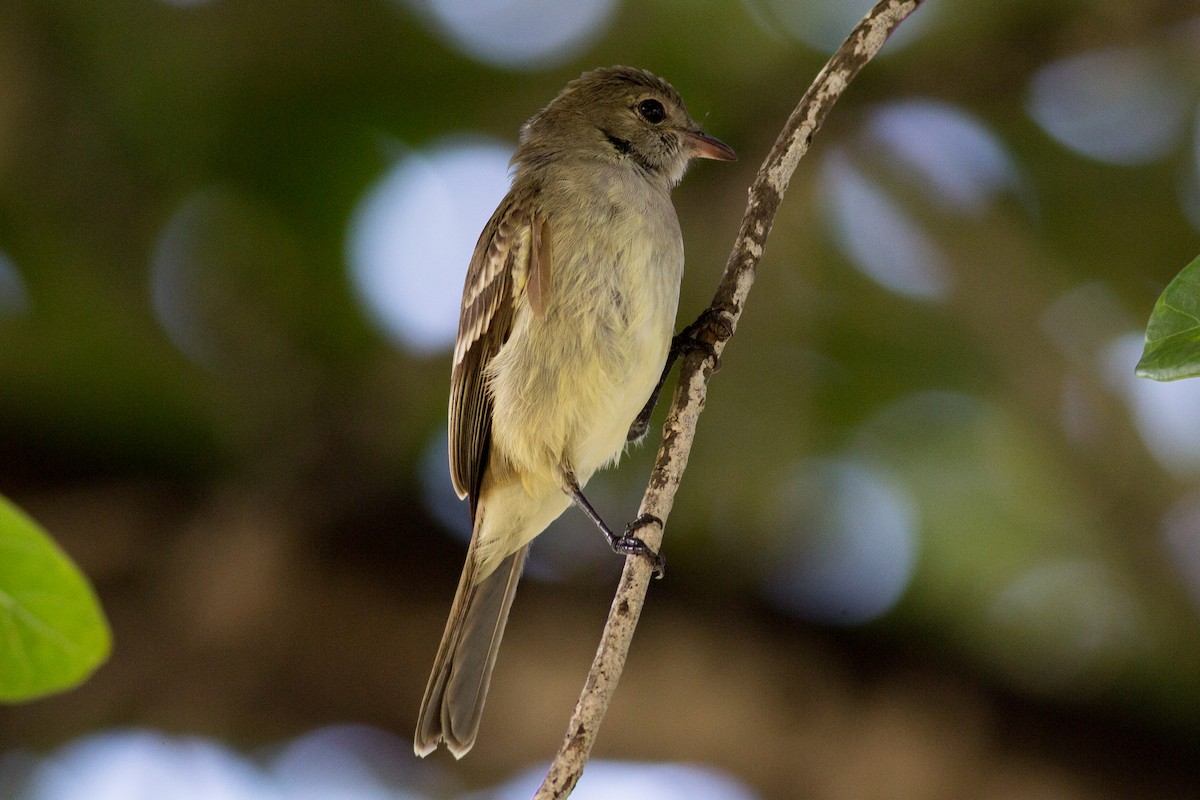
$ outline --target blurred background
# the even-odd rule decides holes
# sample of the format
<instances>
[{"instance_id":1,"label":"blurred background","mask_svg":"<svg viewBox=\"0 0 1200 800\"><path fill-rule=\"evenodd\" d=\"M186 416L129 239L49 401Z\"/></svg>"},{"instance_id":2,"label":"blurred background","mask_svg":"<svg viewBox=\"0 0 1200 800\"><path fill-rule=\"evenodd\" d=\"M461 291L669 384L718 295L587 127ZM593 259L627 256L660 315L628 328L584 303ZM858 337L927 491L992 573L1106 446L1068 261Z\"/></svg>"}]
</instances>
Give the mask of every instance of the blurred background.
<instances>
[{"instance_id":1,"label":"blurred background","mask_svg":"<svg viewBox=\"0 0 1200 800\"><path fill-rule=\"evenodd\" d=\"M580 515L569 511L537 544L513 611L477 746L466 760L413 758L409 736L464 556L468 513L450 489L444 447L449 358L463 276L476 235L504 192L519 125L582 70L617 63L643 66L672 80L701 124L740 152L737 164L698 163L675 193L688 253L679 326L707 305L735 235L751 178L810 79L869 3L834 0L338 0L6 0L0 6L0 489L48 529L94 581L115 630L113 658L79 690L0 711L0 797L23 800L526 797L561 740L601 630L621 563ZM577 798L1176 798L1196 795L1200 759L1200 381L1160 384L1133 379L1145 322L1158 293L1200 248L1200 4L1178 0L951 3L928 0L835 108L786 196L738 333L723 357L666 535L667 580L655 584L628 665ZM658 438L588 487L591 499L612 522L633 518Z\"/></svg>"}]
</instances>

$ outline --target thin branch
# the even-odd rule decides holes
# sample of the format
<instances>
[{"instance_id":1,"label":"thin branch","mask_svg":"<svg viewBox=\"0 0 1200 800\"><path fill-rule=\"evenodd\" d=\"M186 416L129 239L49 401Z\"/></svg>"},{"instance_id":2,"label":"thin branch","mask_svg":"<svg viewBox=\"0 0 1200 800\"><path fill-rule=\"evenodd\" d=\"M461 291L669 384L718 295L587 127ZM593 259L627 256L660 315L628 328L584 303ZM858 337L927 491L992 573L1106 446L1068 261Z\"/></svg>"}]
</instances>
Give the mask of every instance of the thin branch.
<instances>
[{"instance_id":1,"label":"thin branch","mask_svg":"<svg viewBox=\"0 0 1200 800\"><path fill-rule=\"evenodd\" d=\"M735 330L764 249L777 210L797 164L835 102L866 63L876 55L895 28L919 6L922 0L880 0L831 57L788 119L750 188L748 205L719 286L707 312L701 338L713 346L712 355L696 350L686 355L663 431L663 439L638 513L667 520L688 459L714 364ZM645 599L651 575L650 560L631 556L626 562L595 659L569 725L567 735L534 800L559 800L569 795L582 774L603 717L620 676ZM661 545L662 529L656 524L639 529L639 536L656 551Z\"/></svg>"}]
</instances>

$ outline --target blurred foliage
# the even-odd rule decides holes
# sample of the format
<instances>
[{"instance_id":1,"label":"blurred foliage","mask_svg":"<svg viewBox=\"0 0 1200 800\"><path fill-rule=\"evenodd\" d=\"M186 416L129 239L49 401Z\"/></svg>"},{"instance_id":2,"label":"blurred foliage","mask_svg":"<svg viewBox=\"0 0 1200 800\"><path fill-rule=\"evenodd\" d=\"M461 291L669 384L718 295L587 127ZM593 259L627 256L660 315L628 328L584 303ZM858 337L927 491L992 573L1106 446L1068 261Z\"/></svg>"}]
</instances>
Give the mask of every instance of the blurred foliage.
<instances>
[{"instance_id":1,"label":"blurred foliage","mask_svg":"<svg viewBox=\"0 0 1200 800\"><path fill-rule=\"evenodd\" d=\"M1170 380L1200 376L1200 258L1194 260L1173 279L1156 302L1146 329L1146 340L1143 355L1137 366L1138 376L1160 380Z\"/></svg>"},{"instance_id":2,"label":"blurred foliage","mask_svg":"<svg viewBox=\"0 0 1200 800\"><path fill-rule=\"evenodd\" d=\"M36 524L0 495L0 603L0 700L8 702L26 700L71 688L86 678L108 657L111 644L109 628L91 587L79 570Z\"/></svg>"},{"instance_id":3,"label":"blurred foliage","mask_svg":"<svg viewBox=\"0 0 1200 800\"><path fill-rule=\"evenodd\" d=\"M414 0L180 0L8 0L0 5L0 489L35 513L95 579L121 644L78 704L45 712L42 743L89 725L151 721L251 740L354 713L407 732L462 559L442 470L428 467L443 450L450 352L413 351L390 339L365 310L349 266L347 235L360 203L397 164L470 136L514 144L521 123L582 70L631 63L670 78L706 129L739 151L737 165L697 164L674 194L688 253L679 326L707 304L743 211L746 188L786 116L824 60L783 24L791 4L819 15L822 3L657 0L620 3L593 39L554 62L492 67L455 46ZM920 29L869 66L831 114L785 198L741 325L714 380L666 539L672 592L762 621L761 646L798 631L909 653L960 669L1000 694L1095 712L1186 747L1200 740L1200 446L1190 385L1133 381L1142 321L1179 266L1200 251L1195 110L1200 104L1200 5L1176 1L929 3ZM595 534L570 513L535 547L527 595L551 604L610 580L612 566ZM588 487L605 516L633 517L654 445L653 441ZM1139 69L1129 84L1107 79L1098 100L1048 65L1116 50ZM1150 126L1156 148L1119 160L1089 154L1078 142ZM294 670L310 669L329 690L283 697L270 718L253 704ZM1097 125L1081 132L1052 129L1033 107L1065 91L1068 117ZM517 649L528 606L518 606L497 674L539 662ZM1183 109L1166 124L1125 101L1153 93ZM802 687L798 668L764 658L781 684ZM905 139L889 125L900 119L935 125ZM359 645L326 652L325 642L354 634ZM406 640L390 625L399 618L419 626ZM848 690L828 707L855 714Z\"/></svg>"}]
</instances>

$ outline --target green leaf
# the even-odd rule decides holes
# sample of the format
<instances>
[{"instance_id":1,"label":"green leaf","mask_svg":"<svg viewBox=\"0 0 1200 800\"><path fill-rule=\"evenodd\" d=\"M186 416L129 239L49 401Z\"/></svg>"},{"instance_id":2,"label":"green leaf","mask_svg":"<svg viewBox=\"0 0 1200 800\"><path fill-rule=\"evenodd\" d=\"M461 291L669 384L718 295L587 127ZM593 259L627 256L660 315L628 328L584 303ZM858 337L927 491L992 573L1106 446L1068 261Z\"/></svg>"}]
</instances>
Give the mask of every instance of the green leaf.
<instances>
[{"instance_id":1,"label":"green leaf","mask_svg":"<svg viewBox=\"0 0 1200 800\"><path fill-rule=\"evenodd\" d=\"M1136 376L1162 381L1167 381L1200 376L1200 257L1197 257L1172 280L1156 303L1148 323L1143 354L1136 368Z\"/></svg>"},{"instance_id":2,"label":"green leaf","mask_svg":"<svg viewBox=\"0 0 1200 800\"><path fill-rule=\"evenodd\" d=\"M59 547L30 519L0 495L0 702L21 701L68 689L80 683L107 658L112 644L108 625L90 584Z\"/></svg>"}]
</instances>

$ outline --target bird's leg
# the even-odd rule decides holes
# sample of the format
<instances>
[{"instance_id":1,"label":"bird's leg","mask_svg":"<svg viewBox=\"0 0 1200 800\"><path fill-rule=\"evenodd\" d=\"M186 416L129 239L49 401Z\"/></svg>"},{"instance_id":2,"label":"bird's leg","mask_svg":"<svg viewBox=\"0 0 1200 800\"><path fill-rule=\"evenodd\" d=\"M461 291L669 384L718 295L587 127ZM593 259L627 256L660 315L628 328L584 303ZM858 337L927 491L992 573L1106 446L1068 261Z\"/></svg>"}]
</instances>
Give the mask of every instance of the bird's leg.
<instances>
[{"instance_id":1,"label":"bird's leg","mask_svg":"<svg viewBox=\"0 0 1200 800\"><path fill-rule=\"evenodd\" d=\"M630 427L627 436L627 442L638 442L647 434L650 418L655 408L665 382L678 358L689 351L698 350L713 358L714 363L713 372L719 370L721 365L713 344L699 337L706 329L710 329L714 338L724 341L732 335L732 330L724 315L720 310L710 306L689 325L673 337L665 365L659 379L650 396Z\"/></svg>"},{"instance_id":2,"label":"bird's leg","mask_svg":"<svg viewBox=\"0 0 1200 800\"><path fill-rule=\"evenodd\" d=\"M584 495L573 475L568 472L565 476L566 489L572 499L606 537L610 546L616 553L626 555L642 555L651 560L655 578L662 578L665 570L665 558L659 553L654 552L646 543L635 535L636 530L655 521L661 526L663 522L652 515L642 515L628 525L622 535L615 534L598 514Z\"/></svg>"},{"instance_id":3,"label":"bird's leg","mask_svg":"<svg viewBox=\"0 0 1200 800\"><path fill-rule=\"evenodd\" d=\"M647 433L651 416L656 406L660 393L678 355L673 338L664 368L656 384L647 401L631 425L627 435L627 442L636 443L641 441Z\"/></svg>"}]
</instances>

